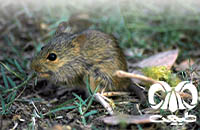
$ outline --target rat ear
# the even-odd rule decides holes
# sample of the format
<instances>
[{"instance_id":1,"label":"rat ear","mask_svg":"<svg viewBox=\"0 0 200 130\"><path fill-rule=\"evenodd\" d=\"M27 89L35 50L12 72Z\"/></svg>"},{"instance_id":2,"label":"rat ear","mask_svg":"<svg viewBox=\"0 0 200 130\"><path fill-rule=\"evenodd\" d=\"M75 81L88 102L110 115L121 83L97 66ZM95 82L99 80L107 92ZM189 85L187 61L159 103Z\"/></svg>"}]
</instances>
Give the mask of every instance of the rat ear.
<instances>
[{"instance_id":1,"label":"rat ear","mask_svg":"<svg viewBox=\"0 0 200 130\"><path fill-rule=\"evenodd\" d=\"M81 46L79 47L83 46L87 39L87 35L85 34L80 34L77 36L76 37L73 41L73 44L77 44Z\"/></svg>"},{"instance_id":2,"label":"rat ear","mask_svg":"<svg viewBox=\"0 0 200 130\"><path fill-rule=\"evenodd\" d=\"M56 36L62 33L69 33L70 35L70 27L68 22L61 22L58 26L56 30L55 35Z\"/></svg>"}]
</instances>

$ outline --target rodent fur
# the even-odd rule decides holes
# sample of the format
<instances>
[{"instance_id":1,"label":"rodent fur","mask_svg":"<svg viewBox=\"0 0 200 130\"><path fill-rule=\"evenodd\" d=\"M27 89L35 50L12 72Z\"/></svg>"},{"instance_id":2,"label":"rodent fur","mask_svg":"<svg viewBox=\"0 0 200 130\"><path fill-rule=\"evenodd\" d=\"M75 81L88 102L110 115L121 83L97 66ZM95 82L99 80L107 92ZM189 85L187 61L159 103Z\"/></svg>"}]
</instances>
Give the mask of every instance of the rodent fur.
<instances>
[{"instance_id":1,"label":"rodent fur","mask_svg":"<svg viewBox=\"0 0 200 130\"><path fill-rule=\"evenodd\" d=\"M91 90L94 91L99 84L100 86L99 92L104 89L106 91L128 91L133 90L141 99L145 97L142 95L138 88L131 85L133 85L130 79L126 78L120 78L114 75L115 71L118 70L128 71L126 62L125 57L115 38L109 35L96 30L87 30L80 33L70 35L66 33L60 33L55 35L49 43L45 45L36 57L32 60L31 67L34 70L40 75L40 77L46 78L55 83L67 84L67 86L80 87L86 88L85 80L87 76L90 83ZM47 58L50 53L55 53L57 57L55 61L51 61L47 59Z\"/></svg>"}]
</instances>

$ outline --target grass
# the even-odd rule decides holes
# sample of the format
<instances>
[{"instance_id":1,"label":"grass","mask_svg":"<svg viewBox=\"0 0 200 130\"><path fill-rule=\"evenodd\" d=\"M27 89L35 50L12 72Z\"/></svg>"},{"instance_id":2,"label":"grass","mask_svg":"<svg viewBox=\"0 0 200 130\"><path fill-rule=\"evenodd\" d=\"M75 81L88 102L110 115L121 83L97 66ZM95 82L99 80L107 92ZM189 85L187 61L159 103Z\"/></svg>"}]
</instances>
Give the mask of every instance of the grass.
<instances>
[{"instance_id":1,"label":"grass","mask_svg":"<svg viewBox=\"0 0 200 130\"><path fill-rule=\"evenodd\" d=\"M38 9L39 11L34 12L25 2L22 7L16 9L16 16L11 18L8 9L4 8L0 8L4 12L8 12L8 14L4 14L3 20L7 22L8 26L0 34L0 41L3 45L0 50L1 54L0 59L0 103L1 101L0 110L0 114L8 119L10 115L21 114L15 111L13 107L20 108L15 104L23 104L33 111L29 112L30 115L25 115L28 117L24 117L28 123L26 128L33 129L37 129L37 122L39 125L39 120L50 118L50 121L56 120L56 116L64 114L61 112L73 112L72 116L77 114L83 126L93 123L90 117L91 116L105 115L105 112L101 112L97 110L92 109L94 98L93 94L90 93L90 97L85 100L76 94L75 93L73 98L64 102L58 104L50 103L45 104L46 111L42 111L41 106L44 99L36 100L39 94L34 94L35 90L37 80L34 80L35 74L31 73L29 66L32 55L29 53L36 53L40 50L41 46L47 42L52 36L59 22L69 19L69 17L75 9L91 14L90 20L94 23L93 29L98 29L115 36L124 50L131 49L134 54L130 59L142 59L152 54L174 48L179 48L181 52L178 59L178 63L184 60L188 57L196 59L200 56L196 54L200 48L200 29L199 14L195 13L185 16L184 14L177 16L171 12L163 12L157 13L156 11L149 14L139 10L137 10L133 7L125 7L121 6L117 3L114 5L108 5L103 8L96 7L93 11L89 11L80 5L69 8L57 8L57 12L54 8L45 6L43 9ZM185 76L183 79L191 79L191 73L196 70L191 66L188 72L177 72ZM192 111L196 116L200 115L199 106ZM24 46L28 44L33 48L26 52ZM135 126L139 129L145 128L144 124ZM93 127L96 128L102 128L102 124L96 126L94 122ZM41 24L45 24L47 26L42 30L40 26ZM156 10L153 6L148 6L149 10ZM199 126L199 120L194 126ZM89 84L86 85L89 91ZM137 53L139 49L141 53ZM23 34L25 38L21 37ZM198 91L200 86L198 84ZM39 96L40 99L43 96ZM48 107L49 104L52 107ZM30 106L26 103L31 104Z\"/></svg>"}]
</instances>

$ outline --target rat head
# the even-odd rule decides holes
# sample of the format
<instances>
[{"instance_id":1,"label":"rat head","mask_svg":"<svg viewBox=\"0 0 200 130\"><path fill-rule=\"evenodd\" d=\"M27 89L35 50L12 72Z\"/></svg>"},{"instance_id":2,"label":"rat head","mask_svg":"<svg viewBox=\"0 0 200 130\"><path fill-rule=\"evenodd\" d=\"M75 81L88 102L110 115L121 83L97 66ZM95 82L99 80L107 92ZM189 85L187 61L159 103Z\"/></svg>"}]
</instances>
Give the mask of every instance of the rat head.
<instances>
[{"instance_id":1,"label":"rat head","mask_svg":"<svg viewBox=\"0 0 200 130\"><path fill-rule=\"evenodd\" d=\"M43 78L50 79L56 82L71 82L78 77L77 71L80 72L81 66L78 62L78 60L77 60L80 56L80 41L82 41L87 37L83 34L79 34L69 35L65 33L60 33L62 34L56 35L55 36L50 42L41 48L41 50L36 57L34 57L31 64L31 68L35 71L36 71L39 76ZM79 66L79 70L77 70L77 66Z\"/></svg>"}]
</instances>

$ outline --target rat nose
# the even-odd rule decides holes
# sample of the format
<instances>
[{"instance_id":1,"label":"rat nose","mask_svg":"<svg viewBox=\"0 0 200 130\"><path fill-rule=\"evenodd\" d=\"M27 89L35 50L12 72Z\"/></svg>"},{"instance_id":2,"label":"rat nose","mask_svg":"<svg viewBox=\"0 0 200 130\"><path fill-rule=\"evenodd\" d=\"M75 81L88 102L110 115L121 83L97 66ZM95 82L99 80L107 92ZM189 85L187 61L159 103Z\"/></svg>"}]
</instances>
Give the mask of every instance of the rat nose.
<instances>
[{"instance_id":1,"label":"rat nose","mask_svg":"<svg viewBox=\"0 0 200 130\"><path fill-rule=\"evenodd\" d=\"M31 63L31 69L37 72L41 72L42 68L39 64L35 64L34 61Z\"/></svg>"},{"instance_id":2,"label":"rat nose","mask_svg":"<svg viewBox=\"0 0 200 130\"><path fill-rule=\"evenodd\" d=\"M35 71L37 72L41 72L42 68L41 66L37 65L35 67Z\"/></svg>"}]
</instances>

